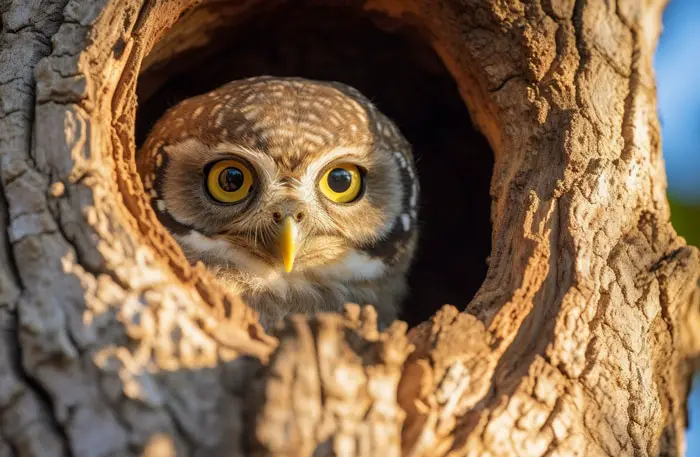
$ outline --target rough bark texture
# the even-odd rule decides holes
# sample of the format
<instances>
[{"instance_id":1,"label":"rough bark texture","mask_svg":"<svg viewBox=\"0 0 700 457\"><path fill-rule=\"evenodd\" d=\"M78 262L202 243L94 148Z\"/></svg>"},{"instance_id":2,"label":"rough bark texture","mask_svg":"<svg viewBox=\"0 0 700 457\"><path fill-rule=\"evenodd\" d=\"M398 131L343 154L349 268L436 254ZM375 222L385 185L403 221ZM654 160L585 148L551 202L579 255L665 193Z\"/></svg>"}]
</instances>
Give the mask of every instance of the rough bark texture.
<instances>
[{"instance_id":1,"label":"rough bark texture","mask_svg":"<svg viewBox=\"0 0 700 457\"><path fill-rule=\"evenodd\" d=\"M488 139L495 157L492 184L492 248L486 278L472 301L443 307L429 320L409 330L401 322L378 334L372 308L350 307L345 316L291 317L272 337L265 334L243 302L219 289L199 267L190 267L148 207L134 166L137 75L145 68L206 45L219 24L244 20L251 9L272 7L282 2L165 0L2 0L0 42L0 240L0 317L4 329L0 346L0 456L254 455L431 456L679 455L682 449L688 374L700 351L699 257L696 248L687 247L670 226L652 64L664 0L547 0L529 2L486 0L371 0L350 5L410 23L432 44L455 78L476 125Z\"/></svg>"}]
</instances>

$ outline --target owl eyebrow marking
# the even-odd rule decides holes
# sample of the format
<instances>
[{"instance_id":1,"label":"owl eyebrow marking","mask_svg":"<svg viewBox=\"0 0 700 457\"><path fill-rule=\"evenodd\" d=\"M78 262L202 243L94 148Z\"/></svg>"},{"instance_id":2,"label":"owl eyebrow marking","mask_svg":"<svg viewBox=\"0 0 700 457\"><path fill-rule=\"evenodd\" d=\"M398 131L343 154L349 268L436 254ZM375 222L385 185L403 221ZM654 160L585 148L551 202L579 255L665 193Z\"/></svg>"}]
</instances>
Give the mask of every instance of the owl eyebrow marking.
<instances>
[{"instance_id":1,"label":"owl eyebrow marking","mask_svg":"<svg viewBox=\"0 0 700 457\"><path fill-rule=\"evenodd\" d=\"M314 188L318 174L327 166L334 161L342 157L354 158L359 160L366 157L369 145L358 145L356 146L341 146L333 149L323 156L323 160L319 160L311 163L304 173L301 180L306 188Z\"/></svg>"},{"instance_id":2,"label":"owl eyebrow marking","mask_svg":"<svg viewBox=\"0 0 700 457\"><path fill-rule=\"evenodd\" d=\"M276 164L270 155L252 148L247 148L237 144L232 143L222 142L211 148L212 152L217 153L224 153L228 154L232 153L237 154L246 159L259 165L259 169L265 174L266 179L271 180L277 168Z\"/></svg>"},{"instance_id":3,"label":"owl eyebrow marking","mask_svg":"<svg viewBox=\"0 0 700 457\"><path fill-rule=\"evenodd\" d=\"M340 157L348 157L363 158L367 156L367 150L370 145L358 145L356 146L345 146L337 147L330 151L323 157L323 161L324 165L329 163L335 160Z\"/></svg>"}]
</instances>

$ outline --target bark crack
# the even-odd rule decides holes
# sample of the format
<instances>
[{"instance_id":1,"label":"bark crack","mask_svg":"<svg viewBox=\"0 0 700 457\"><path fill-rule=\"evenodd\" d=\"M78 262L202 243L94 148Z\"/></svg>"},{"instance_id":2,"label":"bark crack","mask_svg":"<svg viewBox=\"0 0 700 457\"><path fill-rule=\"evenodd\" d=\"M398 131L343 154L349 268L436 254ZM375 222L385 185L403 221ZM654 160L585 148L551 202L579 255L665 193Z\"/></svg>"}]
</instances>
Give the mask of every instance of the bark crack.
<instances>
[{"instance_id":1,"label":"bark crack","mask_svg":"<svg viewBox=\"0 0 700 457\"><path fill-rule=\"evenodd\" d=\"M53 431L58 434L66 445L62 450L61 454L68 457L68 451L65 447L69 447L71 442L65 429L59 425L58 420L51 420L53 417L53 407L52 409L53 401L51 395L42 384L29 373L25 369L22 362L23 356L21 344L16 344L16 360L19 361L15 366L20 376L27 384L33 393L37 395L41 405L50 413L45 415L45 424ZM19 317L19 313L15 313L16 324L16 328L20 329Z\"/></svg>"},{"instance_id":2,"label":"bark crack","mask_svg":"<svg viewBox=\"0 0 700 457\"><path fill-rule=\"evenodd\" d=\"M517 73L507 77L495 87L491 89L488 89L489 93L496 93L500 91L510 82L516 80L525 80L525 75L521 73Z\"/></svg>"},{"instance_id":3,"label":"bark crack","mask_svg":"<svg viewBox=\"0 0 700 457\"><path fill-rule=\"evenodd\" d=\"M589 53L584 36L584 9L586 5L586 0L575 0L573 15L571 19L572 26L574 31L575 45L579 58L578 64L574 74L574 88L577 107L577 112L586 119L591 126L598 137L603 138L605 137L598 124L592 119L588 109L581 93L581 88L584 68L589 60Z\"/></svg>"},{"instance_id":4,"label":"bark crack","mask_svg":"<svg viewBox=\"0 0 700 457\"><path fill-rule=\"evenodd\" d=\"M628 95L625 98L621 129L623 140L623 147L621 157L627 163L631 158L635 147L634 142L634 131L635 127L634 122L636 111L635 101L639 92L640 78L639 74L640 54L639 31L635 28L630 28L633 42L632 55L630 70Z\"/></svg>"},{"instance_id":5,"label":"bark crack","mask_svg":"<svg viewBox=\"0 0 700 457\"><path fill-rule=\"evenodd\" d=\"M6 232L0 238L4 242L1 248L6 259L3 259L1 254L0 259L3 265L7 265L8 270L1 272L2 275L9 273L11 282L17 285L17 290L12 301L16 301L18 295L24 288L21 277L18 270L16 261L7 229L9 225L8 223L6 227L0 226ZM4 190L7 185L0 182L0 210L3 212L0 215L0 222L10 221L10 216L8 202ZM9 309L15 310L17 306L10 306ZM19 327L15 327L15 330Z\"/></svg>"}]
</instances>

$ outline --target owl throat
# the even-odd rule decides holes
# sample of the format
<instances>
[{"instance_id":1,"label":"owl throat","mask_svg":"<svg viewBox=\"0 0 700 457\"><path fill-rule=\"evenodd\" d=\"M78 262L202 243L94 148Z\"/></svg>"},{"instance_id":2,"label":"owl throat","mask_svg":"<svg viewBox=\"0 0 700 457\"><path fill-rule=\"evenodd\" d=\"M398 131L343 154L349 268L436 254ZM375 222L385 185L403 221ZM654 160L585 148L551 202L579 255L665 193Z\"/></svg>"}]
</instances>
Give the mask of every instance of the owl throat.
<instances>
[{"instance_id":1,"label":"owl throat","mask_svg":"<svg viewBox=\"0 0 700 457\"><path fill-rule=\"evenodd\" d=\"M353 247L333 247L330 243L319 253L323 258L315 258L302 252L297 266L287 273L279 263L274 264L264 260L245 249L237 247L226 240L209 237L195 230L174 235L191 263L202 261L208 269L226 289L241 296L245 302L259 313L261 322L266 328L290 313L305 313L329 311L340 312L346 303L373 304L377 310L381 327L394 320L399 304L406 292L405 275L406 266L396 261L401 258L401 251L405 245L405 231L400 223L381 241L357 248Z\"/></svg>"}]
</instances>

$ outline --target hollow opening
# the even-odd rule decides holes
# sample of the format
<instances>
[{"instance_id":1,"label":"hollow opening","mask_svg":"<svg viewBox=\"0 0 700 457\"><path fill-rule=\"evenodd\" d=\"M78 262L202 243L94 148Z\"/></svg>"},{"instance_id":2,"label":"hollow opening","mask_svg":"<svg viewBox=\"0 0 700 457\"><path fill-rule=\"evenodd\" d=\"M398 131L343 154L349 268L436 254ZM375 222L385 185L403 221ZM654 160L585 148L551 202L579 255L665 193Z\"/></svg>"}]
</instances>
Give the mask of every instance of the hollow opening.
<instances>
[{"instance_id":1,"label":"hollow opening","mask_svg":"<svg viewBox=\"0 0 700 457\"><path fill-rule=\"evenodd\" d=\"M379 109L395 121L413 147L422 189L420 216L421 230L418 252L409 277L410 293L400 317L412 326L427 319L443 304L450 303L463 310L485 278L491 241L489 185L493 166L493 154L485 138L474 128L454 80L432 48L414 27L356 7L301 6L297 1L294 5L227 15L224 2L204 5L205 11L188 13L213 21L199 30L184 19L168 32L140 76L137 91L139 102L136 127L137 148L142 143L150 128L165 110L184 99L210 90L231 80L260 75L291 76L340 81L355 87L371 99Z\"/></svg>"}]
</instances>

